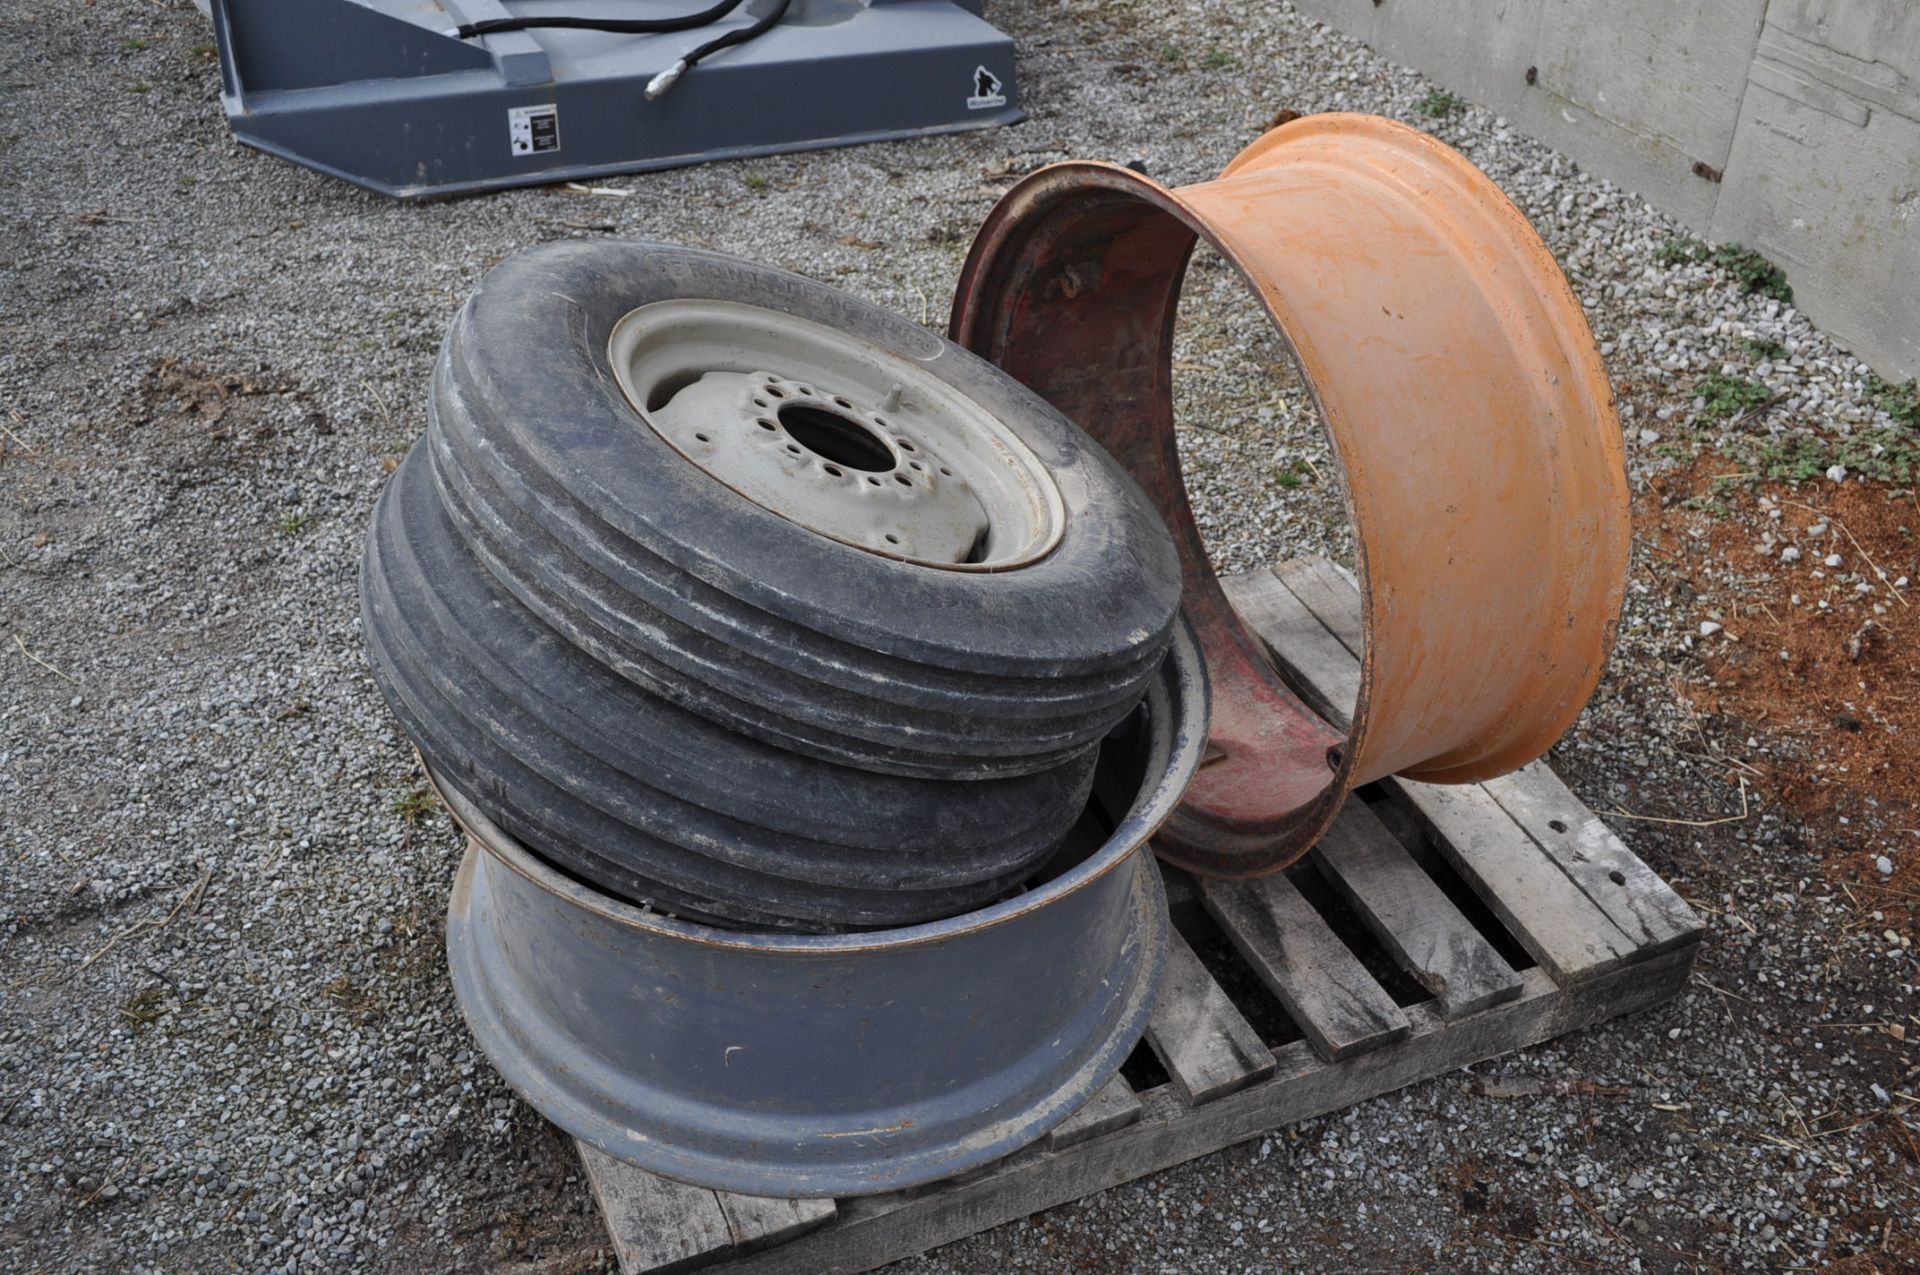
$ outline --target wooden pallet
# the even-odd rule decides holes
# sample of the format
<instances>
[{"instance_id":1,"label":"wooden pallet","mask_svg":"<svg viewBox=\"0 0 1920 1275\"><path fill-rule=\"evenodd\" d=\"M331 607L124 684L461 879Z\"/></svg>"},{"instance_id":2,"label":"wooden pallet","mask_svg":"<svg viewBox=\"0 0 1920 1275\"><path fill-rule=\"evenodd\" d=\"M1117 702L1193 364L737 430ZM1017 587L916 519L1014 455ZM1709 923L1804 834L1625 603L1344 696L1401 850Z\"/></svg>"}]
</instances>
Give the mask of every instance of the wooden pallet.
<instances>
[{"instance_id":1,"label":"wooden pallet","mask_svg":"<svg viewBox=\"0 0 1920 1275\"><path fill-rule=\"evenodd\" d=\"M1143 1046L1094 1100L1039 1143L963 1178L908 1192L833 1201L778 1201L735 1196L663 1180L583 1146L579 1149L625 1275L704 1269L731 1272L860 1272L1157 1171L1289 1124L1672 998L1688 978L1702 930L1697 916L1540 762L1484 786L1438 787L1390 779L1355 794L1321 845L1286 874L1250 882L1210 882L1167 873L1175 931L1167 978ZM1361 604L1352 583L1332 564L1313 559L1227 579L1227 592L1306 698L1330 718L1343 720L1357 693Z\"/></svg>"}]
</instances>

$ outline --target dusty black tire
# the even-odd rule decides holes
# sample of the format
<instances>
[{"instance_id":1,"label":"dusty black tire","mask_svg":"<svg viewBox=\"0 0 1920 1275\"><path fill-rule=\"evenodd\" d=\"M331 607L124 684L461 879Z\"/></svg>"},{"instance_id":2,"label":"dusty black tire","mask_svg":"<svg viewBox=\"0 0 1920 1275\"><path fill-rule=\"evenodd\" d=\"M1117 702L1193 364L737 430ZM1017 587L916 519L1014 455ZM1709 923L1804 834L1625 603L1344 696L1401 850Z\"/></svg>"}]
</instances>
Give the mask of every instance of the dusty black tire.
<instances>
[{"instance_id":1,"label":"dusty black tire","mask_svg":"<svg viewBox=\"0 0 1920 1275\"><path fill-rule=\"evenodd\" d=\"M547 858L616 895L707 921L775 928L822 929L913 923L984 905L1029 874L1062 840L1085 800L1094 761L1091 747L1044 773L974 783L865 773L777 748L717 726L621 679L520 606L469 553L444 509L424 451L415 449L383 492L367 543L362 579L364 623L382 689L428 762Z\"/></svg>"},{"instance_id":2,"label":"dusty black tire","mask_svg":"<svg viewBox=\"0 0 1920 1275\"><path fill-rule=\"evenodd\" d=\"M1082 432L1002 372L914 324L798 276L695 250L649 243L554 244L522 253L492 271L454 323L434 383L433 461L463 535L505 587L568 640L609 660L635 681L716 722L788 748L880 771L961 778L1051 770L1093 744L1138 701L1165 650L1180 597L1179 569L1167 531L1133 481ZM746 499L677 453L623 393L607 348L616 323L642 306L691 298L744 307L846 333L947 387L1009 429L1056 482L1065 516L1049 551L1006 570L944 570L847 545Z\"/></svg>"}]
</instances>

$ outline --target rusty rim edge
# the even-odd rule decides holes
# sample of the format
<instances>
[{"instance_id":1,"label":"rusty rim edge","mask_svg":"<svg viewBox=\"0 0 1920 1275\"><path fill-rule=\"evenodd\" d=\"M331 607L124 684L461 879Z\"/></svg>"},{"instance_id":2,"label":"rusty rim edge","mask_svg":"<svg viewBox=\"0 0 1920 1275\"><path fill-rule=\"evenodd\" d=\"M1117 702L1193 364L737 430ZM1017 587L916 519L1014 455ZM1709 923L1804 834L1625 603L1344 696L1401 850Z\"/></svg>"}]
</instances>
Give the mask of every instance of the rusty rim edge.
<instances>
[{"instance_id":1,"label":"rusty rim edge","mask_svg":"<svg viewBox=\"0 0 1920 1275\"><path fill-rule=\"evenodd\" d=\"M1368 594L1364 547L1337 443L1333 445L1318 387L1305 372L1293 340L1246 262L1175 190L1129 168L1099 161L1068 161L1039 169L1007 192L983 222L960 272L949 320L949 339L991 361L987 327L995 316L980 301L1011 240L1036 232L1052 206L1089 187L1141 201L1179 222L1228 261L1265 312L1310 399L1341 476L1342 500L1354 535L1363 598ZM1153 845L1161 860L1211 877L1229 879L1258 877L1285 869L1318 841L1337 815L1353 785L1354 768L1367 729L1372 671L1370 642L1363 647L1361 684L1348 727L1326 724L1347 738L1339 768L1328 770L1328 780L1314 798L1271 826L1241 832L1178 809ZM1264 643L1241 622L1214 575L1185 581L1186 587L1210 595L1219 615L1231 617L1239 645L1259 655L1259 665L1274 685L1298 699L1265 652ZM1176 310L1186 267L1183 259L1180 278L1171 282L1169 307ZM1183 475L1176 467L1171 476L1181 503L1188 501Z\"/></svg>"},{"instance_id":2,"label":"rusty rim edge","mask_svg":"<svg viewBox=\"0 0 1920 1275\"><path fill-rule=\"evenodd\" d=\"M991 359L995 313L988 300L1004 305L1010 247L1033 239L1071 198L1094 189L1140 202L1178 221L1229 261L1266 312L1313 405L1342 477L1342 496L1354 540L1363 606L1362 676L1342 765L1316 799L1299 809L1275 844L1260 833L1239 834L1176 814L1157 847L1164 859L1217 876L1254 876L1284 868L1315 842L1338 810L1365 750L1372 719L1377 601L1369 581L1369 527L1359 520L1338 434L1275 297L1262 286L1253 267L1183 194L1129 169L1096 162L1072 161L1043 168L1012 188L989 214L962 267L950 317L950 339ZM1492 743L1481 757L1438 769L1409 765L1399 773L1428 782L1472 782L1505 773L1543 754L1577 719L1597 686L1617 637L1630 543L1622 442L1613 390L1578 296L1530 222L1496 184L1457 152L1409 126L1366 116L1331 114L1295 120L1253 142L1227 165L1221 180L1274 163L1286 142L1324 134L1345 134L1412 148L1472 197L1452 202L1446 213L1460 219L1479 216L1492 232L1490 241L1511 258L1519 278L1537 290L1555 351L1584 385L1604 463L1582 477L1603 474L1608 509L1604 597L1596 599L1605 616L1590 664L1563 690L1560 710L1533 722L1530 730ZM1258 641L1235 616L1242 640L1258 649ZM1219 585L1210 577L1196 587L1217 594ZM1184 480L1176 468L1172 477L1184 499ZM1180 290L1175 279L1168 305L1176 306Z\"/></svg>"}]
</instances>

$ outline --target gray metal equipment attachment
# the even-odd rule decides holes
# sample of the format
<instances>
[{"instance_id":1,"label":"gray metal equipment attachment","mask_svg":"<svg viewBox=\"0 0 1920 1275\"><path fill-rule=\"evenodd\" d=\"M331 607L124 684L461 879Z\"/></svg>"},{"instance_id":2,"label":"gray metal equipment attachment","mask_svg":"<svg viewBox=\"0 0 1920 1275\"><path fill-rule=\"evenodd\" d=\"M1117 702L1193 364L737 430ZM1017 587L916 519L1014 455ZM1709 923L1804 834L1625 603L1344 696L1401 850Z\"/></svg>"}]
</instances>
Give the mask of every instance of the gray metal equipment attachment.
<instances>
[{"instance_id":1,"label":"gray metal equipment attachment","mask_svg":"<svg viewBox=\"0 0 1920 1275\"><path fill-rule=\"evenodd\" d=\"M749 0L710 26L657 35L540 28L459 38L456 27L502 19L559 16L622 20L674 18L695 10L701 0L528 0L509 9L498 0L210 0L222 70L222 99L236 138L267 152L395 198L413 199L569 180L738 157L983 128L1020 121L1012 41L981 19L981 0L795 0L770 30L674 74L689 50L768 16L779 0Z\"/></svg>"}]
</instances>

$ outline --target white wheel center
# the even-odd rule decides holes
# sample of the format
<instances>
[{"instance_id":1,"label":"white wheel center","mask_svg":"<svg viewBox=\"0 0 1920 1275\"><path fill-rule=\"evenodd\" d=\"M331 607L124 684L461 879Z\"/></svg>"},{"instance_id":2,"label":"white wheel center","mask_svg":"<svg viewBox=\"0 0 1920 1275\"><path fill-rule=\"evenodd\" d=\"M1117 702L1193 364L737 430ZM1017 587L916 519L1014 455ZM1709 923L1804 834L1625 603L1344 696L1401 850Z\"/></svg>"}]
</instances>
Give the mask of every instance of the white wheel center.
<instances>
[{"instance_id":1,"label":"white wheel center","mask_svg":"<svg viewBox=\"0 0 1920 1275\"><path fill-rule=\"evenodd\" d=\"M822 325L752 306L716 301L667 301L631 311L614 328L608 351L615 376L640 417L686 459L749 500L810 530L871 552L946 568L1002 571L1036 560L1052 549L1064 531L1064 504L1046 468L1005 424L917 363Z\"/></svg>"}]
</instances>

